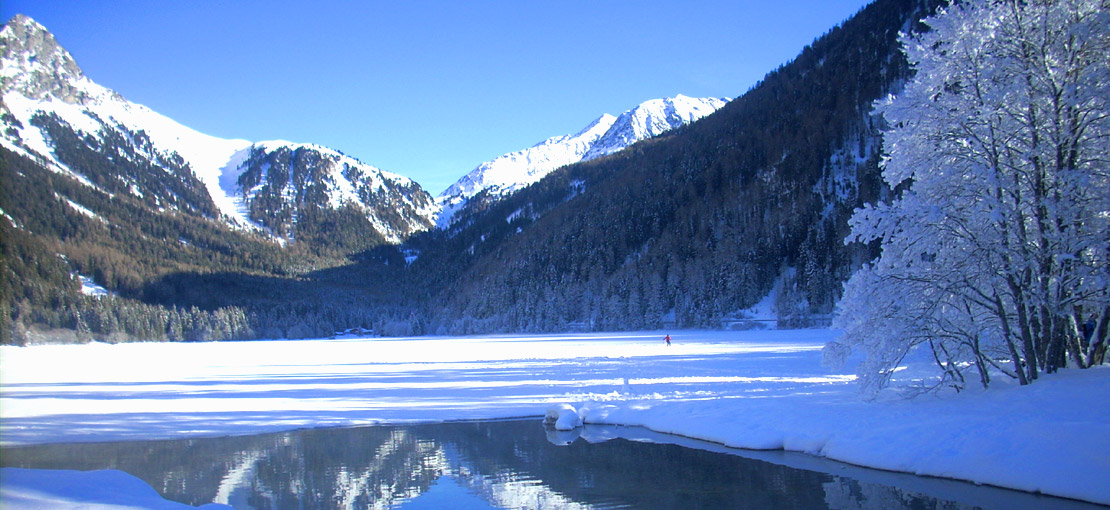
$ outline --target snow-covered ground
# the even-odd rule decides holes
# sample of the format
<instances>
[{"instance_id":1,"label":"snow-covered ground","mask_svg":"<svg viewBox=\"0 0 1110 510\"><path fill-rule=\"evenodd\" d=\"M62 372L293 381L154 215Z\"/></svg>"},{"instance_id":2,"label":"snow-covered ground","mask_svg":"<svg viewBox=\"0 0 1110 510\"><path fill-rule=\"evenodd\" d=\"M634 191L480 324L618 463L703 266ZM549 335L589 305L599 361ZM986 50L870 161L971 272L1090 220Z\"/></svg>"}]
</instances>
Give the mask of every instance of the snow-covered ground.
<instances>
[{"instance_id":1,"label":"snow-covered ground","mask_svg":"<svg viewBox=\"0 0 1110 510\"><path fill-rule=\"evenodd\" d=\"M243 434L296 428L424 421L541 416L554 404L569 403L589 422L635 425L738 447L803 451L864 466L965 480L1110 504L1110 433L1110 399L1110 367L1060 373L1027 387L999 384L987 391L921 395L908 400L897 394L927 372L927 361L910 362L893 389L874 402L861 402L850 364L840 371L822 368L820 348L837 333L825 330L775 331L741 332L671 332L673 346L663 344L663 332L537 336L236 342L215 343L0 347L0 440L4 445Z\"/></svg>"}]
</instances>

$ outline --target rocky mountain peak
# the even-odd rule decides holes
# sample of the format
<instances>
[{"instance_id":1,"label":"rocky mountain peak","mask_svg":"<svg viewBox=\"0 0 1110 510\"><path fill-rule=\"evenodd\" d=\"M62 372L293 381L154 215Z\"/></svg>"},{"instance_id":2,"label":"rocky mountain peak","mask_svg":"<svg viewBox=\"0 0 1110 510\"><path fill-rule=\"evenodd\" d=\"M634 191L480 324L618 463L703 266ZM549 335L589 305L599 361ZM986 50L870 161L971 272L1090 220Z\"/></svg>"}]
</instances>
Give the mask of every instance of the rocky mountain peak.
<instances>
[{"instance_id":1,"label":"rocky mountain peak","mask_svg":"<svg viewBox=\"0 0 1110 510\"><path fill-rule=\"evenodd\" d=\"M603 114L576 134L551 137L529 148L502 155L475 168L439 195L436 199L440 206L437 224L440 228L449 228L457 213L464 208L469 199L486 190L495 201L542 179L552 171L563 166L604 156L621 150L641 140L647 139L695 121L712 113L726 104L730 98L692 98L681 94L674 97L648 100L617 116Z\"/></svg>"},{"instance_id":2,"label":"rocky mountain peak","mask_svg":"<svg viewBox=\"0 0 1110 510\"><path fill-rule=\"evenodd\" d=\"M42 99L53 97L70 104L84 103L89 96L77 83L84 78L84 74L71 55L61 47L49 31L31 18L17 13L0 31L0 92L18 91L29 98Z\"/></svg>"}]
</instances>

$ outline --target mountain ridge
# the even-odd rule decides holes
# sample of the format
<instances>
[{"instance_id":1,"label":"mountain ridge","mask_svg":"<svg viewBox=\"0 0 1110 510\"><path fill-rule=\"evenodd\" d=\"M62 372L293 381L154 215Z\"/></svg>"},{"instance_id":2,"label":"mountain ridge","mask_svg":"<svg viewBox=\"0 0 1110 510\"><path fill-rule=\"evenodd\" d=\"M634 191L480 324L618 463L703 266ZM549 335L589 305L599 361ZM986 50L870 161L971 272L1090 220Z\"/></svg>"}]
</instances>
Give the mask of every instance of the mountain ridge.
<instances>
[{"instance_id":1,"label":"mountain ridge","mask_svg":"<svg viewBox=\"0 0 1110 510\"><path fill-rule=\"evenodd\" d=\"M436 201L441 210L436 219L437 226L442 229L448 229L459 212L466 207L469 200L482 192L493 201L502 198L540 180L559 167L604 156L624 149L637 142L657 136L705 117L726 104L730 98L691 98L680 94L673 97L645 101L617 116L603 114L576 133L551 137L528 148L505 154L477 166L437 196Z\"/></svg>"}]
</instances>

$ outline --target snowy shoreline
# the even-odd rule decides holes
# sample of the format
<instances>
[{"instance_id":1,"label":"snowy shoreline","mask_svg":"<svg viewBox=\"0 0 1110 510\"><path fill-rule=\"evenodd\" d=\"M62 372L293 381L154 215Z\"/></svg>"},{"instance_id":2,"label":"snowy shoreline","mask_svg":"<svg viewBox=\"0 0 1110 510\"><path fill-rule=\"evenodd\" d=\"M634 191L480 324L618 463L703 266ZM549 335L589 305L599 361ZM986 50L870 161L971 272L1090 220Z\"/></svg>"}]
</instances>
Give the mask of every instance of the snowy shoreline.
<instances>
[{"instance_id":1,"label":"snowy shoreline","mask_svg":"<svg viewBox=\"0 0 1110 510\"><path fill-rule=\"evenodd\" d=\"M737 448L803 452L857 466L957 480L1110 505L1104 473L1110 472L1110 437L1102 432L1110 421L1110 402L1096 396L1110 393L1110 367L1064 371L1025 387L1002 383L990 390L903 398L895 393L912 385L929 369L926 360L910 360L891 389L874 402L863 402L854 381L854 364L835 371L820 366L820 347L839 333L827 330L739 332L673 331L674 346L664 346L661 332L444 338L311 340L188 344L145 344L0 347L0 445L241 435L301 428L536 417L554 403L573 404L587 423L635 426ZM1088 439L1082 444L1067 441L1075 436Z\"/></svg>"}]
</instances>

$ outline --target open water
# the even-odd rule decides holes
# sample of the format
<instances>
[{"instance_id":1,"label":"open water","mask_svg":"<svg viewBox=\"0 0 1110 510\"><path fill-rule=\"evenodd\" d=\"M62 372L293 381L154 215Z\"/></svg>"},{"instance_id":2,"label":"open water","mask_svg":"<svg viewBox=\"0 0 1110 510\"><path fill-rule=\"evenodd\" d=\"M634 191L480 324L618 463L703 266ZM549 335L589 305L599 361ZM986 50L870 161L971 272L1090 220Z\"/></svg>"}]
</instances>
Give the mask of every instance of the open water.
<instances>
[{"instance_id":1,"label":"open water","mask_svg":"<svg viewBox=\"0 0 1110 510\"><path fill-rule=\"evenodd\" d=\"M966 483L858 468L802 454L777 451L761 452L730 449L714 444L651 432L641 428L589 425L576 431L560 432L545 428L538 419L305 430L249 436L153 441L54 444L0 449L0 466L53 469L119 469L143 479L167 499L196 506L217 501L243 510L316 509L791 509L1089 509L1106 507Z\"/></svg>"}]
</instances>

